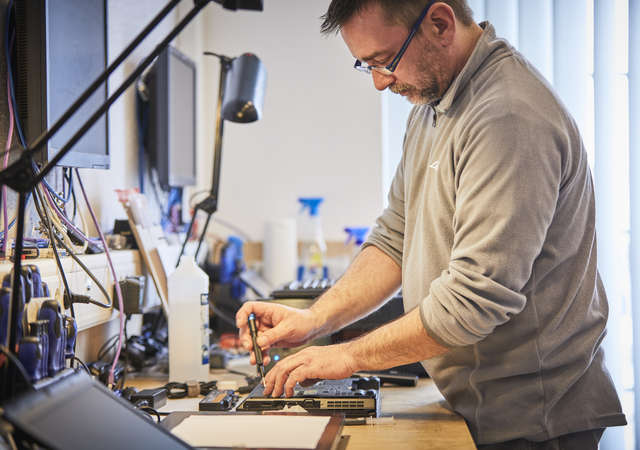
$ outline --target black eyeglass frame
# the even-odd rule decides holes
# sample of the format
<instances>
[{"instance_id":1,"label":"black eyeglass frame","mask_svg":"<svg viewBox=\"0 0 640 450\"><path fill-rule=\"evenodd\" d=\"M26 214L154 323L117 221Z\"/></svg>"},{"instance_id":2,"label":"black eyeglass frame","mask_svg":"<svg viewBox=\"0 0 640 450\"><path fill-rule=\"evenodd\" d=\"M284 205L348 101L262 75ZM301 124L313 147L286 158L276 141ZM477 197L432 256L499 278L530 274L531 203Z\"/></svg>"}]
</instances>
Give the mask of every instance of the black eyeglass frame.
<instances>
[{"instance_id":1,"label":"black eyeglass frame","mask_svg":"<svg viewBox=\"0 0 640 450\"><path fill-rule=\"evenodd\" d=\"M425 7L412 27L408 36L403 45L390 64L384 67L372 65L368 65L357 58L354 64L354 69L369 74L374 70L385 75L391 75L396 69L400 61L418 30L432 5L437 1L435 0L430 0Z\"/></svg>"}]
</instances>

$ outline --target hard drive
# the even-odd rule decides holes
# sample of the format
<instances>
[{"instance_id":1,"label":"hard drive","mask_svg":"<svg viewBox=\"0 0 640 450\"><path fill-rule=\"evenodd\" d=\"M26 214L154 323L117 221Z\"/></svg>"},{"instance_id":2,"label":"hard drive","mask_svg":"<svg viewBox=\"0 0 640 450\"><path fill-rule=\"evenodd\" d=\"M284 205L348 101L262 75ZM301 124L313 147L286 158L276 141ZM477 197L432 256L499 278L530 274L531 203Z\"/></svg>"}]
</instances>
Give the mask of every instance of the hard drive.
<instances>
[{"instance_id":1,"label":"hard drive","mask_svg":"<svg viewBox=\"0 0 640 450\"><path fill-rule=\"evenodd\" d=\"M321 380L308 387L296 386L292 397L282 397L276 398L264 396L263 392L264 388L261 384L256 387L243 402L235 410L240 411L261 411L282 410L288 407L299 406L311 413L320 414L343 413L347 417L378 417L380 412L380 380L376 377L363 377L361 378L349 378L338 380Z\"/></svg>"}]
</instances>

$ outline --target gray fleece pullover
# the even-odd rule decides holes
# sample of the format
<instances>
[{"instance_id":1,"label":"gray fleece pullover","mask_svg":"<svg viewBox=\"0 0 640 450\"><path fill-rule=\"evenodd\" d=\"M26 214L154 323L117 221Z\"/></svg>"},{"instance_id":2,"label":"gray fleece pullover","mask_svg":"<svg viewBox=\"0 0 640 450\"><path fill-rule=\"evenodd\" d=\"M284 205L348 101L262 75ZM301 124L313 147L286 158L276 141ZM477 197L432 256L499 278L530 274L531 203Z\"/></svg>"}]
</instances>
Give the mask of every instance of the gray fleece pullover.
<instances>
[{"instance_id":1,"label":"gray fleece pullover","mask_svg":"<svg viewBox=\"0 0 640 450\"><path fill-rule=\"evenodd\" d=\"M422 362L451 406L465 418L478 445L522 438L538 441L577 431L626 424L613 383L605 367L601 346L608 314L607 299L597 270L594 192L586 154L577 128L565 107L530 63L504 40L496 38L492 25L483 23L484 31L466 65L437 104L413 107L405 134L404 152L389 194L389 203L365 245L375 245L402 266L402 286L406 312L419 306L426 332L451 350L445 354Z\"/></svg>"}]
</instances>

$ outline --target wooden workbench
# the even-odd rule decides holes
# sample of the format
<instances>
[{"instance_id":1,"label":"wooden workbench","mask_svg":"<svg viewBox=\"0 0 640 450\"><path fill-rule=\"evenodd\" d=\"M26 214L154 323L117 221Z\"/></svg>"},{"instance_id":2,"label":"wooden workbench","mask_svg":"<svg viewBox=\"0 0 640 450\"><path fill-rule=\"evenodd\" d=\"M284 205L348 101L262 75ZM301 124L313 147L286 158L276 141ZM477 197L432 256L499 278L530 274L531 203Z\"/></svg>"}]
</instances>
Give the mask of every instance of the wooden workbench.
<instances>
[{"instance_id":1,"label":"wooden workbench","mask_svg":"<svg viewBox=\"0 0 640 450\"><path fill-rule=\"evenodd\" d=\"M383 387L382 390L381 417L393 417L392 421L373 425L345 425L342 433L346 442L345 450L400 449L443 450L470 450L476 448L464 420L449 408L431 379L420 379L417 387ZM127 383L141 389L158 386L167 382L158 380L134 379ZM234 379L221 373L213 373L212 378ZM197 407L196 398L190 405Z\"/></svg>"},{"instance_id":2,"label":"wooden workbench","mask_svg":"<svg viewBox=\"0 0 640 450\"><path fill-rule=\"evenodd\" d=\"M393 422L374 425L363 425L345 426L342 434L350 436L346 450L393 449L418 449L463 450L476 449L464 419L449 408L431 379L420 379L416 388L398 387L382 387L381 417L393 416Z\"/></svg>"}]
</instances>

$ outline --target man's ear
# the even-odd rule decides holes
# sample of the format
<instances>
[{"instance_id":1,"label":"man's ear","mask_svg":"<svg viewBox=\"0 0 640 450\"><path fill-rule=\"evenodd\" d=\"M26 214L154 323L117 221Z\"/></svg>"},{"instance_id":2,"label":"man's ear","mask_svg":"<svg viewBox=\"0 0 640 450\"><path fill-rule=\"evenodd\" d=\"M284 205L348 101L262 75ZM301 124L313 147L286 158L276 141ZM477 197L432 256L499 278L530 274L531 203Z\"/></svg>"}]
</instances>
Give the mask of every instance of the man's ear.
<instances>
[{"instance_id":1,"label":"man's ear","mask_svg":"<svg viewBox=\"0 0 640 450\"><path fill-rule=\"evenodd\" d=\"M430 9L421 27L424 32L442 46L447 47L453 43L456 30L456 18L453 9L445 3L441 2L436 2Z\"/></svg>"}]
</instances>

